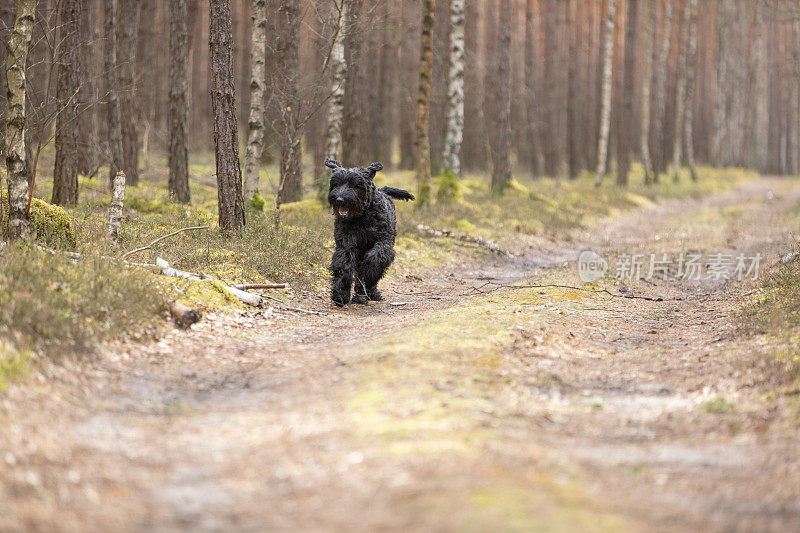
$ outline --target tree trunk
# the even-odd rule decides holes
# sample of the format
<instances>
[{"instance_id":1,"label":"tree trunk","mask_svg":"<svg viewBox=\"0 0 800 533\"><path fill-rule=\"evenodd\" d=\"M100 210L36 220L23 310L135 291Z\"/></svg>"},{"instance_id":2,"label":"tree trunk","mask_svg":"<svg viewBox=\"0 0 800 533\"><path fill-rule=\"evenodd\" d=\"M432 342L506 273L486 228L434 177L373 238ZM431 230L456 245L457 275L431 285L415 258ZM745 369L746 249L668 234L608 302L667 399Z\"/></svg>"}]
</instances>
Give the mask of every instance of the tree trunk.
<instances>
[{"instance_id":1,"label":"tree trunk","mask_svg":"<svg viewBox=\"0 0 800 533\"><path fill-rule=\"evenodd\" d=\"M694 144L694 103L697 57L697 0L686 0L689 19L683 23L689 25L686 58L685 75L686 79L684 129L684 137L686 160L693 181L698 181L695 167Z\"/></svg>"},{"instance_id":2,"label":"tree trunk","mask_svg":"<svg viewBox=\"0 0 800 533\"><path fill-rule=\"evenodd\" d=\"M169 76L170 80L169 99L169 171L168 186L170 197L179 202L189 204L190 198L188 167L187 129L188 117L188 77L187 68L188 60L187 9L186 0L170 0L169 8L170 28L170 67Z\"/></svg>"},{"instance_id":3,"label":"tree trunk","mask_svg":"<svg viewBox=\"0 0 800 533\"><path fill-rule=\"evenodd\" d=\"M252 25L250 55L250 108L248 122L248 141L245 156L244 197L249 200L259 189L259 181L260 163L264 139L264 113L262 105L264 101L266 92L266 81L265 64L267 48L267 21L266 0L251 0L251 13Z\"/></svg>"},{"instance_id":4,"label":"tree trunk","mask_svg":"<svg viewBox=\"0 0 800 533\"><path fill-rule=\"evenodd\" d=\"M280 204L300 200L302 196L301 153L301 131L299 123L300 117L299 111L300 105L297 85L298 81L299 31L301 20L298 0L282 0L279 12L282 31L279 37L278 56L281 66L282 81L280 91L281 150L280 171L280 183L277 200Z\"/></svg>"},{"instance_id":5,"label":"tree trunk","mask_svg":"<svg viewBox=\"0 0 800 533\"><path fill-rule=\"evenodd\" d=\"M123 157L121 123L121 115L119 97L119 82L117 76L117 72L115 4L115 0L104 0L104 55L105 91L107 96L106 111L107 132L109 155L109 183L113 182L113 179L123 166Z\"/></svg>"},{"instance_id":6,"label":"tree trunk","mask_svg":"<svg viewBox=\"0 0 800 533\"><path fill-rule=\"evenodd\" d=\"M460 175L461 171L460 158L461 146L463 139L464 115L464 58L465 52L464 39L465 17L465 0L450 0L450 47L448 91L447 130L444 147L443 162L444 169L452 171L455 175Z\"/></svg>"},{"instance_id":7,"label":"tree trunk","mask_svg":"<svg viewBox=\"0 0 800 533\"><path fill-rule=\"evenodd\" d=\"M35 233L28 216L28 185L25 160L26 156L25 143L26 109L25 105L26 93L26 66L29 47L33 30L36 4L36 0L20 0L14 25L7 47L6 69L7 93L5 116L5 141L4 146L9 198L9 238L14 239L29 239L34 237Z\"/></svg>"},{"instance_id":8,"label":"tree trunk","mask_svg":"<svg viewBox=\"0 0 800 533\"><path fill-rule=\"evenodd\" d=\"M117 41L118 75L120 91L120 110L123 118L121 125L123 156L123 162L127 184L133 186L137 185L139 180L138 160L139 156L138 127L139 107L136 98L136 46L139 22L139 16L141 4L138 0L119 0L120 11L117 27Z\"/></svg>"},{"instance_id":9,"label":"tree trunk","mask_svg":"<svg viewBox=\"0 0 800 533\"><path fill-rule=\"evenodd\" d=\"M682 145L684 129L686 98L687 50L686 52L690 24L689 19L691 15L691 4L690 0L684 0L684 13L680 39L678 43L678 75L676 87L675 125L674 129L673 146L673 159L672 168L674 181L678 181L679 177L679 172L682 160Z\"/></svg>"},{"instance_id":10,"label":"tree trunk","mask_svg":"<svg viewBox=\"0 0 800 533\"><path fill-rule=\"evenodd\" d=\"M733 44L731 40L733 36L732 27L736 16L734 2L729 0L717 2L717 75L714 118L714 129L712 135L712 145L711 152L712 162L717 165L726 163L723 150L727 140L728 133L727 120L730 107L730 69L729 58Z\"/></svg>"},{"instance_id":11,"label":"tree trunk","mask_svg":"<svg viewBox=\"0 0 800 533\"><path fill-rule=\"evenodd\" d=\"M361 105L360 97L362 93L359 89L360 62L362 53L363 33L364 29L359 23L361 11L362 0L342 0L348 4L346 11L348 18L345 23L347 29L344 39L344 52L346 64L345 77L345 94L343 100L343 115L341 149L343 162L346 166L358 164L360 157L358 142L360 137Z\"/></svg>"},{"instance_id":12,"label":"tree trunk","mask_svg":"<svg viewBox=\"0 0 800 533\"><path fill-rule=\"evenodd\" d=\"M493 118L497 124L489 130L493 138L488 139L491 152L492 173L491 184L492 192L496 194L502 194L511 179L510 156L510 107L511 103L510 88L510 50L511 0L501 0L498 21L488 20L489 24L498 24L498 38L496 50L496 69L489 69L496 73L495 80L497 92L496 101L496 113Z\"/></svg>"},{"instance_id":13,"label":"tree trunk","mask_svg":"<svg viewBox=\"0 0 800 533\"><path fill-rule=\"evenodd\" d=\"M578 5L584 0L571 0L568 5L568 19L566 27L568 34L567 39L569 40L568 55L567 92L567 128L566 132L568 155L567 159L568 169L568 175L570 179L576 178L580 169L580 153L582 146L578 130L580 109L578 92L579 88L578 78L579 68L579 42L580 32L578 14Z\"/></svg>"},{"instance_id":14,"label":"tree trunk","mask_svg":"<svg viewBox=\"0 0 800 533\"><path fill-rule=\"evenodd\" d=\"M325 159L331 159L338 160L339 152L342 139L342 124L347 66L345 59L345 39L348 30L347 23L349 19L348 10L350 4L349 0L339 0L334 11L337 21L334 40L330 55L330 65L332 77L331 82L331 93L326 121L325 144ZM328 179L320 177L318 185L318 195L322 198L327 197Z\"/></svg>"},{"instance_id":15,"label":"tree trunk","mask_svg":"<svg viewBox=\"0 0 800 533\"><path fill-rule=\"evenodd\" d=\"M634 119L633 102L635 89L634 84L636 57L638 14L639 1L629 1L627 8L625 41L624 48L623 87L621 115L617 135L617 185L625 187L628 183L628 176L633 145L633 127Z\"/></svg>"},{"instance_id":16,"label":"tree trunk","mask_svg":"<svg viewBox=\"0 0 800 533\"><path fill-rule=\"evenodd\" d=\"M218 199L219 225L222 232L228 234L241 231L245 223L239 155L233 61L230 0L209 0L209 35L211 79L211 99L214 121L214 135Z\"/></svg>"},{"instance_id":17,"label":"tree trunk","mask_svg":"<svg viewBox=\"0 0 800 533\"><path fill-rule=\"evenodd\" d=\"M652 154L653 166L653 181L658 182L660 172L664 171L665 165L664 141L666 120L666 75L672 31L673 0L666 0L664 7L664 15L665 19L661 46L655 72L655 92L654 96L655 108L653 116L653 140L652 144L653 150Z\"/></svg>"},{"instance_id":18,"label":"tree trunk","mask_svg":"<svg viewBox=\"0 0 800 533\"><path fill-rule=\"evenodd\" d=\"M52 203L58 205L68 205L78 203L77 155L78 101L81 54L80 39L81 0L62 0L59 4L59 20L61 44L58 48L57 104L59 109L56 122L55 151L55 158L52 197Z\"/></svg>"},{"instance_id":19,"label":"tree trunk","mask_svg":"<svg viewBox=\"0 0 800 533\"><path fill-rule=\"evenodd\" d=\"M430 101L431 81L433 62L433 32L435 0L423 0L421 42L420 71L417 104L416 127L416 150L417 154L416 171L416 177L418 193L417 201L420 206L430 202L430 180L431 176L430 145L428 132L430 111Z\"/></svg>"},{"instance_id":20,"label":"tree trunk","mask_svg":"<svg viewBox=\"0 0 800 533\"><path fill-rule=\"evenodd\" d=\"M650 182L652 173L652 165L650 157L649 143L650 129L650 94L652 71L652 60L655 49L654 28L655 11L654 0L644 0L645 4L645 38L644 51L645 59L642 80L641 120L640 145L641 157L644 170L644 181L646 185Z\"/></svg>"},{"instance_id":21,"label":"tree trunk","mask_svg":"<svg viewBox=\"0 0 800 533\"><path fill-rule=\"evenodd\" d=\"M527 0L525 16L525 72L526 132L528 163L531 174L535 177L541 175L540 154L540 144L538 123L539 119L537 109L539 98L536 86L537 70L536 66L537 58L537 49L536 42L538 37L536 29L535 8L536 0Z\"/></svg>"},{"instance_id":22,"label":"tree trunk","mask_svg":"<svg viewBox=\"0 0 800 533\"><path fill-rule=\"evenodd\" d=\"M96 171L97 159L96 147L98 138L97 123L97 116L95 100L95 87L98 70L96 65L94 52L97 39L97 2L86 2L82 10L80 24L80 59L78 65L80 69L79 112L80 112L79 125L76 129L78 150L77 155L77 162L78 172L87 176Z\"/></svg>"},{"instance_id":23,"label":"tree trunk","mask_svg":"<svg viewBox=\"0 0 800 533\"><path fill-rule=\"evenodd\" d=\"M612 66L616 5L618 0L609 0L608 11L605 24L603 68L602 77L601 112L600 129L598 143L598 157L595 182L597 186L601 186L604 173L605 175L610 125Z\"/></svg>"}]
</instances>

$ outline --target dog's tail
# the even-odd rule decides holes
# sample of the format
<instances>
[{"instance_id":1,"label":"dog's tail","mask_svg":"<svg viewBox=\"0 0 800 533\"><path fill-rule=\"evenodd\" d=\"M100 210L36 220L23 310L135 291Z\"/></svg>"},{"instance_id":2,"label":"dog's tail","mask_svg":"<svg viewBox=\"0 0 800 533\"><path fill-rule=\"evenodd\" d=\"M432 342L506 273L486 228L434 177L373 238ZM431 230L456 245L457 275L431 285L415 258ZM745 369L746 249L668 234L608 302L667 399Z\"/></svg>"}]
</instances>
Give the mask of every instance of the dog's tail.
<instances>
[{"instance_id":1,"label":"dog's tail","mask_svg":"<svg viewBox=\"0 0 800 533\"><path fill-rule=\"evenodd\" d=\"M384 186L379 189L392 198L400 200L415 200L414 195L409 192L405 190L389 186Z\"/></svg>"}]
</instances>

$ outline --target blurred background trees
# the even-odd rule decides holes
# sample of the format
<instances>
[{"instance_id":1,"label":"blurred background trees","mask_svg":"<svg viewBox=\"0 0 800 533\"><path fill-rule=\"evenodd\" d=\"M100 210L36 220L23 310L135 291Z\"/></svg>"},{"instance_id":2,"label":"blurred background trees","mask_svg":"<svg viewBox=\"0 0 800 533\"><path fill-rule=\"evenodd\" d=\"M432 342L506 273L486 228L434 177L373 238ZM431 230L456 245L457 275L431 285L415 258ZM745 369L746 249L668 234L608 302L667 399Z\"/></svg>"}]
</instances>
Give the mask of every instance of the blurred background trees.
<instances>
[{"instance_id":1,"label":"blurred background trees","mask_svg":"<svg viewBox=\"0 0 800 533\"><path fill-rule=\"evenodd\" d=\"M388 167L418 171L421 182L448 169L454 172L492 172L496 191L501 191L514 172L574 179L582 173L615 174L617 184L625 186L629 172L652 171L651 178L688 163L748 167L775 174L797 174L800 157L800 7L788 0L436 0L229 0L237 143L246 155L247 197L259 189L258 166L275 161L277 170L259 188L279 194L279 202L298 200L304 190L325 189L322 159L335 156L346 165L362 165L378 159ZM75 202L75 173L95 174L100 166L123 170L134 185L151 152L171 155L172 192L177 200L188 201L181 143L190 155L214 151L213 134L210 0L139 2L132 0L39 0L27 67L26 164L30 176L37 145L55 140L56 203ZM19 1L0 0L1 39L9 43ZM0 84L5 86L7 49L2 49ZM6 90L2 90L0 109L5 109Z\"/></svg>"}]
</instances>

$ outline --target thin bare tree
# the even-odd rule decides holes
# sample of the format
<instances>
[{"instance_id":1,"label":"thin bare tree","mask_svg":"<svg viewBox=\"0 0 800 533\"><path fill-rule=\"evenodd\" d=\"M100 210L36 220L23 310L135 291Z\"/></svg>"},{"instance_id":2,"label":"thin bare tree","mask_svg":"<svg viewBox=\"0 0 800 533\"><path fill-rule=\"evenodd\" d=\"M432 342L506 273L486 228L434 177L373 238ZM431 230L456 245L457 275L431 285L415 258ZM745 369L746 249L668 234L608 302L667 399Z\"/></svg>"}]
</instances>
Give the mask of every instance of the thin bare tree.
<instances>
[{"instance_id":1,"label":"thin bare tree","mask_svg":"<svg viewBox=\"0 0 800 533\"><path fill-rule=\"evenodd\" d=\"M59 4L59 18L61 41L57 49L58 74L56 99L59 110L56 120L54 177L53 178L52 203L59 205L68 205L78 203L78 163L77 158L78 152L76 126L78 117L79 92L80 86L80 63L85 59L81 57L80 34L82 0L61 0Z\"/></svg>"},{"instance_id":2,"label":"thin bare tree","mask_svg":"<svg viewBox=\"0 0 800 533\"><path fill-rule=\"evenodd\" d=\"M613 62L612 60L614 39L615 19L617 0L609 0L605 24L603 67L601 90L601 114L600 129L598 141L598 157L595 181L596 185L600 186L606 170L608 142L609 138L611 106L611 86Z\"/></svg>"},{"instance_id":3,"label":"thin bare tree","mask_svg":"<svg viewBox=\"0 0 800 533\"><path fill-rule=\"evenodd\" d=\"M653 126L652 130L653 136L652 142L653 182L659 182L659 173L665 170L665 154L664 145L666 118L666 85L667 63L669 55L672 32L673 0L667 0L664 4L664 22L662 40L657 63L655 69L655 88L654 101L655 105Z\"/></svg>"},{"instance_id":4,"label":"thin bare tree","mask_svg":"<svg viewBox=\"0 0 800 533\"><path fill-rule=\"evenodd\" d=\"M620 123L622 127L617 128L617 184L621 186L628 186L628 176L633 148L633 130L632 126L634 119L633 101L635 89L634 85L636 57L638 17L638 10L639 0L628 1L627 6L623 67L623 90Z\"/></svg>"},{"instance_id":5,"label":"thin bare tree","mask_svg":"<svg viewBox=\"0 0 800 533\"><path fill-rule=\"evenodd\" d=\"M683 23L688 25L688 39L686 57L686 74L684 132L684 140L687 166L689 167L691 178L694 182L698 179L695 166L694 141L694 105L696 78L697 52L697 0L686 0L689 19Z\"/></svg>"},{"instance_id":6,"label":"thin bare tree","mask_svg":"<svg viewBox=\"0 0 800 533\"><path fill-rule=\"evenodd\" d=\"M429 203L431 195L430 188L431 171L430 150L430 144L428 130L429 125L430 109L431 78L433 65L433 32L435 5L435 0L423 0L421 39L421 52L416 122L416 149L417 153L416 170L416 177L418 193L417 199L419 207Z\"/></svg>"},{"instance_id":7,"label":"thin bare tree","mask_svg":"<svg viewBox=\"0 0 800 533\"><path fill-rule=\"evenodd\" d=\"M641 119L640 146L641 156L644 172L644 180L647 185L652 178L652 165L649 146L650 128L651 93L652 61L654 50L654 31L655 11L654 0L644 0L645 13L644 17L645 21L644 29L645 33L644 54L644 68L641 77L642 82L641 97Z\"/></svg>"},{"instance_id":8,"label":"thin bare tree","mask_svg":"<svg viewBox=\"0 0 800 533\"><path fill-rule=\"evenodd\" d=\"M494 59L496 65L492 77L496 86L488 86L496 91L496 108L493 118L495 123L493 127L487 129L491 136L489 140L492 167L491 180L491 188L493 193L500 194L506 189L511 178L510 153L510 107L511 103L510 76L510 33L507 29L511 23L511 0L501 0L498 20L489 22L498 24L498 41L495 50L497 55Z\"/></svg>"},{"instance_id":9,"label":"thin bare tree","mask_svg":"<svg viewBox=\"0 0 800 533\"><path fill-rule=\"evenodd\" d=\"M119 99L119 83L117 75L117 53L115 9L115 0L104 0L104 43L103 47L104 63L104 74L106 98L106 114L109 160L109 183L112 183L117 173L123 169L124 160L123 159L121 113Z\"/></svg>"},{"instance_id":10,"label":"thin bare tree","mask_svg":"<svg viewBox=\"0 0 800 533\"><path fill-rule=\"evenodd\" d=\"M170 75L169 98L169 169L168 188L170 197L179 202L190 203L190 191L189 187L187 134L188 120L188 45L187 18L188 14L186 0L170 0L169 7L170 29Z\"/></svg>"},{"instance_id":11,"label":"thin bare tree","mask_svg":"<svg viewBox=\"0 0 800 533\"><path fill-rule=\"evenodd\" d=\"M216 168L218 194L219 228L225 234L232 234L241 231L245 225L244 205L242 191L242 179L239 161L239 154L233 62L233 51L230 0L209 0L209 35L211 79L211 99L214 121L214 133Z\"/></svg>"},{"instance_id":12,"label":"thin bare tree","mask_svg":"<svg viewBox=\"0 0 800 533\"><path fill-rule=\"evenodd\" d=\"M139 110L136 94L137 75L136 68L136 53L141 3L137 0L117 0L120 8L118 23L116 27L117 33L117 73L120 90L120 108L123 118L121 125L123 156L123 164L126 176L126 185L137 186L139 179L139 138L138 134Z\"/></svg>"}]
</instances>

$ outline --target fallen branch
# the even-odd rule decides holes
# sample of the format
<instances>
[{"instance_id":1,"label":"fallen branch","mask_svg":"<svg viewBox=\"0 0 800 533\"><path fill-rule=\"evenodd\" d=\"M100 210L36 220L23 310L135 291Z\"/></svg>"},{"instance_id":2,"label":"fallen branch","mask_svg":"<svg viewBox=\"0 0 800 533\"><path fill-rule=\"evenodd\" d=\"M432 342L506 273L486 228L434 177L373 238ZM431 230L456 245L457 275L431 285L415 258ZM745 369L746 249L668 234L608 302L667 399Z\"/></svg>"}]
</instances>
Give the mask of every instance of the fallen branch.
<instances>
[{"instance_id":1,"label":"fallen branch","mask_svg":"<svg viewBox=\"0 0 800 533\"><path fill-rule=\"evenodd\" d=\"M460 234L446 229L436 230L420 223L417 228L419 232L435 237L444 237L454 239L463 242L474 244L485 248L496 254L500 255L513 256L512 253L499 247L496 243L480 236L475 236Z\"/></svg>"},{"instance_id":2,"label":"fallen branch","mask_svg":"<svg viewBox=\"0 0 800 533\"><path fill-rule=\"evenodd\" d=\"M159 269L161 274L171 277L190 280L199 280L208 279L208 276L200 273L195 273L179 270L171 267L167 261L160 257L156 259L156 264Z\"/></svg>"},{"instance_id":3,"label":"fallen branch","mask_svg":"<svg viewBox=\"0 0 800 533\"><path fill-rule=\"evenodd\" d=\"M618 298L635 299L658 302L665 301L682 301L684 298L670 298L641 296L629 294L617 293L612 292L604 288L595 289L591 289L569 285L557 284L539 284L517 285L509 285L494 283L499 288L521 289L526 288L559 288L568 289L586 292L607 294L607 295Z\"/></svg>"},{"instance_id":4,"label":"fallen branch","mask_svg":"<svg viewBox=\"0 0 800 533\"><path fill-rule=\"evenodd\" d=\"M208 224L203 226L198 226L182 228L178 230L158 238L153 241L146 246L141 247L127 252L120 258L123 260L129 256L135 253L150 249L156 244L161 241L165 239L186 231L195 230L205 229L209 229Z\"/></svg>"},{"instance_id":5,"label":"fallen branch","mask_svg":"<svg viewBox=\"0 0 800 533\"><path fill-rule=\"evenodd\" d=\"M234 285L234 287L241 290L264 289L282 289L287 287L287 284L283 283L279 283L273 284L263 283L265 284L250 284Z\"/></svg>"}]
</instances>

